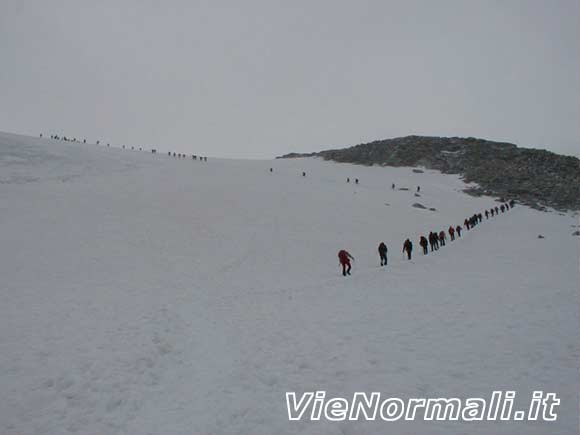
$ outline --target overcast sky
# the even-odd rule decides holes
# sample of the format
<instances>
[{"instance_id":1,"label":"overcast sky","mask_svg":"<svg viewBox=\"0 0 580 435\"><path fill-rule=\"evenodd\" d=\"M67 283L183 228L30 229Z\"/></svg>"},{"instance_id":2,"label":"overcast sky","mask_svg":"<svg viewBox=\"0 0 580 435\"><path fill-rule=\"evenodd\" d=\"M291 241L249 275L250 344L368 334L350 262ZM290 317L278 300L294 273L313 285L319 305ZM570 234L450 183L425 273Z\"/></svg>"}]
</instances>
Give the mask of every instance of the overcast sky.
<instances>
[{"instance_id":1,"label":"overcast sky","mask_svg":"<svg viewBox=\"0 0 580 435\"><path fill-rule=\"evenodd\" d=\"M312 151L405 135L471 136L513 142L521 146L545 148L561 153L580 155L580 0L462 1L298 1L91 0L0 0L0 130L30 134L55 133L120 144L152 147L224 157L268 158L292 151Z\"/></svg>"}]
</instances>

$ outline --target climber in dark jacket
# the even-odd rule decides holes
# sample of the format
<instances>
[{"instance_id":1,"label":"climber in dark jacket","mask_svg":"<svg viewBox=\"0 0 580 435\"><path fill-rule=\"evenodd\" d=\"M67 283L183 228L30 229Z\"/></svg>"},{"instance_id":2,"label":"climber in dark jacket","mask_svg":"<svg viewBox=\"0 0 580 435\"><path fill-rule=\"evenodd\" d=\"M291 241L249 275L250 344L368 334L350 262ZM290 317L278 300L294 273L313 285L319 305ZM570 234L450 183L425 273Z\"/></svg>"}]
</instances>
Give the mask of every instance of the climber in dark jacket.
<instances>
[{"instance_id":1,"label":"climber in dark jacket","mask_svg":"<svg viewBox=\"0 0 580 435\"><path fill-rule=\"evenodd\" d=\"M419 243L423 250L424 255L427 255L428 253L428 243L427 239L423 236L421 236L420 239Z\"/></svg>"},{"instance_id":2,"label":"climber in dark jacket","mask_svg":"<svg viewBox=\"0 0 580 435\"><path fill-rule=\"evenodd\" d=\"M445 242L446 238L445 233L442 229L439 233L439 240L440 246L445 246Z\"/></svg>"},{"instance_id":3,"label":"climber in dark jacket","mask_svg":"<svg viewBox=\"0 0 580 435\"><path fill-rule=\"evenodd\" d=\"M387 265L387 254L388 250L386 244L383 242L381 242L378 247L378 250L380 258L380 265L383 266Z\"/></svg>"},{"instance_id":4,"label":"climber in dark jacket","mask_svg":"<svg viewBox=\"0 0 580 435\"><path fill-rule=\"evenodd\" d=\"M436 233L432 232L430 232L429 235L429 243L431 248L431 252L438 250L438 237Z\"/></svg>"},{"instance_id":5,"label":"climber in dark jacket","mask_svg":"<svg viewBox=\"0 0 580 435\"><path fill-rule=\"evenodd\" d=\"M406 252L407 254L408 260L411 260L412 250L413 249L412 242L408 239L406 239L403 245L403 252Z\"/></svg>"}]
</instances>

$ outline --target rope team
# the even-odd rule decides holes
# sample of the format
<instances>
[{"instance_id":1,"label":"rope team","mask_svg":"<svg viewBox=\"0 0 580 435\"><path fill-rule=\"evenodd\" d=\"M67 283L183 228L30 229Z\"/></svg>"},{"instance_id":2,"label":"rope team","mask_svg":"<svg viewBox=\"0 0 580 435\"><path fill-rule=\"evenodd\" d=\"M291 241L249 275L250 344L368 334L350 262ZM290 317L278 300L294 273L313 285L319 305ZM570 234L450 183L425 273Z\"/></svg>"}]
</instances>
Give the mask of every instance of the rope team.
<instances>
[{"instance_id":1,"label":"rope team","mask_svg":"<svg viewBox=\"0 0 580 435\"><path fill-rule=\"evenodd\" d=\"M483 215L487 221L488 218L496 216L509 210L515 206L515 202L513 199L508 202L502 203L499 207L495 206L481 213L477 213L465 219L463 224L466 230L470 230L474 228L483 221ZM430 252L438 251L440 247L445 246L447 238L445 230L440 231L431 231L427 237L421 235L419 239L419 245L422 247L423 255L428 255L430 246ZM342 267L342 276L350 275L352 267L351 260L354 261L354 258L347 250L343 249L338 252L339 265ZM380 242L378 249L381 267L387 265L387 256L388 248L384 242ZM455 241L456 237L460 237L463 230L461 225L454 226L450 225L446 232L449 234L450 241ZM412 259L413 244L408 237L403 244L403 253L406 254L408 260Z\"/></svg>"}]
</instances>

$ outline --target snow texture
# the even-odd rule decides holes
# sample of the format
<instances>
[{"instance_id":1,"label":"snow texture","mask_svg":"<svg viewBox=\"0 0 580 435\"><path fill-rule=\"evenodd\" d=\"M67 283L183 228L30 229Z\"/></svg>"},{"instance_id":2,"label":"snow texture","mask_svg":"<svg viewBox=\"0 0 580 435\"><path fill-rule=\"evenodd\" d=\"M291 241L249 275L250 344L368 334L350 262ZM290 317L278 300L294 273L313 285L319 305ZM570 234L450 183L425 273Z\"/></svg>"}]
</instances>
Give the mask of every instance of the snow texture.
<instances>
[{"instance_id":1,"label":"snow texture","mask_svg":"<svg viewBox=\"0 0 580 435\"><path fill-rule=\"evenodd\" d=\"M578 431L579 238L570 235L578 221L573 214L542 213L520 206L484 223L434 254L421 255L417 236L462 223L465 217L496 204L493 198L473 198L461 192L465 185L457 177L406 168L363 167L305 159L266 161L176 159L165 155L1 134L0 145L0 434L333 434L570 434ZM553 423L353 422L288 422L284 392L326 390L329 396L349 396L356 391L380 391L384 397L488 397L494 389L513 389L526 400L535 388L559 394L559 420ZM356 257L352 277L341 277L336 252L344 247ZM430 213L412 207L417 184L426 203L438 210ZM380 269L377 245L384 240L389 248L389 266ZM412 262L402 259L402 243L409 236L416 246ZM359 185L345 182L358 177Z\"/></svg>"}]
</instances>

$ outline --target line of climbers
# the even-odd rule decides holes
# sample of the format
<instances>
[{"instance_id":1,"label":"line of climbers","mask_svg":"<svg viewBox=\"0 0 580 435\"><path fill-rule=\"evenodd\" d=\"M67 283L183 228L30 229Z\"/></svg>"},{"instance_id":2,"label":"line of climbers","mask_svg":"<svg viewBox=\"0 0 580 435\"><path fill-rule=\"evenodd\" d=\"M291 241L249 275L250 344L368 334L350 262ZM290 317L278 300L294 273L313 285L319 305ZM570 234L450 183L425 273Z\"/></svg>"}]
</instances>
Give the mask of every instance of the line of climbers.
<instances>
[{"instance_id":1,"label":"line of climbers","mask_svg":"<svg viewBox=\"0 0 580 435\"><path fill-rule=\"evenodd\" d=\"M54 140L61 140L67 142L71 142L80 143L81 141L76 138L67 138L66 136L62 136L56 135L50 135L50 138ZM171 156L179 158L188 158L188 154L182 153L168 152L168 156ZM192 159L202 161L207 161L207 157L203 156L191 155ZM157 149L151 149L151 153L155 154L157 153ZM85 144L87 143L87 139L83 139L81 143ZM98 139L95 143L96 145L100 145L100 141ZM139 151L143 151L143 147L138 147ZM40 133L39 137L43 139L43 135L44 134ZM125 145L122 145L121 148L123 149L127 149ZM131 150L137 149L133 146L131 146ZM110 148L110 143L107 143L106 146Z\"/></svg>"},{"instance_id":2,"label":"line of climbers","mask_svg":"<svg viewBox=\"0 0 580 435\"><path fill-rule=\"evenodd\" d=\"M179 158L188 158L188 155L187 155L183 153L168 152L168 156L171 156ZM207 157L194 155L191 155L192 160L207 161Z\"/></svg>"},{"instance_id":3,"label":"line of climbers","mask_svg":"<svg viewBox=\"0 0 580 435\"><path fill-rule=\"evenodd\" d=\"M488 219L497 215L513 208L515 204L515 200L510 200L509 202L503 203L499 206L495 206L481 213L477 213L464 220L464 226L468 231L472 229L483 221L483 215ZM445 230L438 231L431 231L427 237L421 235L419 239L419 244L422 248L423 254L427 255L429 251L433 252L438 251L440 247L446 246L447 236ZM343 249L338 252L339 264L342 268L342 272L343 276L350 275L352 267L351 260L354 261L354 257L347 251ZM388 248L384 242L379 243L378 250L380 261L380 266L387 266L387 256ZM446 232L449 234L450 241L455 241L456 237L460 237L463 229L461 225L454 226L450 225ZM409 261L412 257L413 243L407 238L403 245L403 252Z\"/></svg>"},{"instance_id":4,"label":"line of climbers","mask_svg":"<svg viewBox=\"0 0 580 435\"><path fill-rule=\"evenodd\" d=\"M86 144L88 140L84 139L81 142L81 140L74 137L60 136L56 134L52 135L50 135L50 139L57 140L59 140L67 142L81 143ZM100 144L100 140L98 140L95 142L98 146ZM43 133L40 133L39 137L43 139ZM108 147L111 144L107 144Z\"/></svg>"},{"instance_id":5,"label":"line of climbers","mask_svg":"<svg viewBox=\"0 0 580 435\"><path fill-rule=\"evenodd\" d=\"M416 189L416 195L414 196L420 196L419 194L421 190L421 186L417 186ZM354 183L358 185L360 180L358 179L360 178L354 178ZM406 191L410 189L406 187L401 187L403 188L399 188L399 190L404 190ZM350 183L351 182L351 178L347 177L345 182ZM306 177L307 173L303 171L302 174L301 172L302 177ZM270 167L268 172L274 172L272 167ZM393 183L392 186L392 190L395 190L395 183Z\"/></svg>"}]
</instances>

